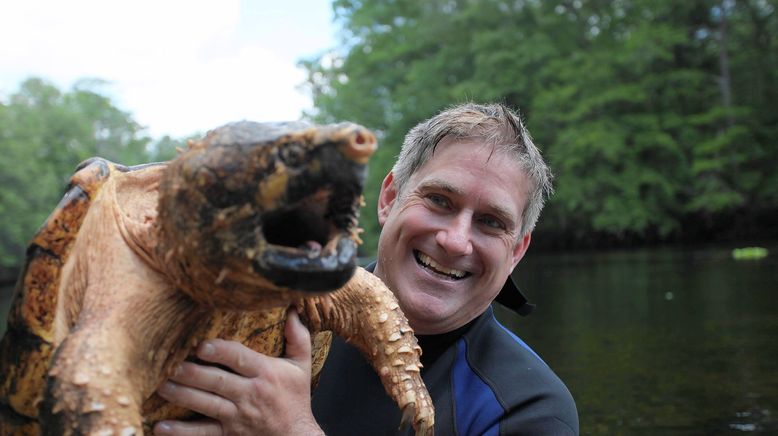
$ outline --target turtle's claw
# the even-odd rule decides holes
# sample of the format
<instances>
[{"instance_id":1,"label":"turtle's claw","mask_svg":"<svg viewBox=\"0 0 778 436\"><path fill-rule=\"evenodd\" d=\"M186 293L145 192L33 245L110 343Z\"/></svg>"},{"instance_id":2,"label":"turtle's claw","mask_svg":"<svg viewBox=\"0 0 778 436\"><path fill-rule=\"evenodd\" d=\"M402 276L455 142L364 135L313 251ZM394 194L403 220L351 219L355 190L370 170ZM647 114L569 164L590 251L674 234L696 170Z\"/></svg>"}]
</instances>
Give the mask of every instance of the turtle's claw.
<instances>
[{"instance_id":1,"label":"turtle's claw","mask_svg":"<svg viewBox=\"0 0 778 436\"><path fill-rule=\"evenodd\" d=\"M414 403L409 403L403 408L403 412L401 421L399 429L403 433L413 421L416 413L416 408Z\"/></svg>"},{"instance_id":2,"label":"turtle's claw","mask_svg":"<svg viewBox=\"0 0 778 436\"><path fill-rule=\"evenodd\" d=\"M430 416L417 416L418 412L415 403L408 403L403 409L403 413L400 425L400 431L404 432L412 422L416 436L434 436L434 427L433 429L434 420L430 419Z\"/></svg>"}]
</instances>

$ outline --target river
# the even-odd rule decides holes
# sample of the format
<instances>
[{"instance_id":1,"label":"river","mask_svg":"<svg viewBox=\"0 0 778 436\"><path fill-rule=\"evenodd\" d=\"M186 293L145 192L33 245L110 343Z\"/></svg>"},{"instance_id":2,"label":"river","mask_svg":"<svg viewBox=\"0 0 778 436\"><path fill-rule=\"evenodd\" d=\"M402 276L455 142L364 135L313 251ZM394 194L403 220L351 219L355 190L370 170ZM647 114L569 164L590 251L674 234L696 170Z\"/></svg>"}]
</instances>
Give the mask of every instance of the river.
<instances>
[{"instance_id":1,"label":"river","mask_svg":"<svg viewBox=\"0 0 778 436\"><path fill-rule=\"evenodd\" d=\"M671 435L778 434L778 304L774 295L778 288L778 247L773 246L769 257L759 260L732 260L731 247L650 249L564 254L528 254L515 273L526 295L539 306L531 316L522 319L497 308L498 317L541 355L570 388L579 409L582 435ZM0 331L4 329L10 288L3 288L0 300Z\"/></svg>"},{"instance_id":2,"label":"river","mask_svg":"<svg viewBox=\"0 0 778 436\"><path fill-rule=\"evenodd\" d=\"M582 435L704 435L754 433L777 434L778 428L778 326L778 305L774 294L778 288L778 258L775 246L767 259L735 262L728 247L700 249L660 249L560 255L527 256L516 273L530 300L538 304L537 311L525 319L503 318L508 326L533 347L567 384L578 404Z\"/></svg>"}]
</instances>

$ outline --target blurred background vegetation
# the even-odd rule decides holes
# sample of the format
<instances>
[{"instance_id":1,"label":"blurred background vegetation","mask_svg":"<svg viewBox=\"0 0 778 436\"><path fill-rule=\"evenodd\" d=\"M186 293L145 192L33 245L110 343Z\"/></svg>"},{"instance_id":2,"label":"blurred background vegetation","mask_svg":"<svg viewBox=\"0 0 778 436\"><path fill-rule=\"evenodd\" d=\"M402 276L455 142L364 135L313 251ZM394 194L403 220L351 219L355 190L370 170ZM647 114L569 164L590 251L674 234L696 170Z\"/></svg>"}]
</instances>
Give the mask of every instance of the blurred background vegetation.
<instances>
[{"instance_id":1,"label":"blurred background vegetation","mask_svg":"<svg viewBox=\"0 0 778 436\"><path fill-rule=\"evenodd\" d=\"M100 156L119 163L130 165L168 159L174 156L176 147L185 147L186 138L176 139L165 137L155 140L144 135L142 127L135 122L130 115L116 107L110 99L100 93L101 80L85 79L75 84L71 90L63 91L39 78L30 78L20 85L20 89L4 101L0 101L0 224L0 276L13 277L13 271L22 265L24 249L34 233L58 203L70 178L79 162L93 156Z\"/></svg>"},{"instance_id":2,"label":"blurred background vegetation","mask_svg":"<svg viewBox=\"0 0 778 436\"><path fill-rule=\"evenodd\" d=\"M778 113L778 20L775 0L696 0L674 1L633 0L565 1L513 0L334 0L333 4L341 43L318 58L301 60L309 75L305 86L314 98L314 110L305 116L317 122L352 120L377 131L382 146L372 164L362 224L366 229L363 255L373 255L378 232L374 204L379 185L397 154L406 130L453 103L500 101L520 110L556 176L556 190L533 237L533 248L602 247L655 243L776 239L778 208ZM97 155L128 165L171 158L187 138L153 138L100 91L100 80L83 80L67 91L32 77L0 105L0 266L17 267L28 239L56 205L69 176L81 160Z\"/></svg>"},{"instance_id":3,"label":"blurred background vegetation","mask_svg":"<svg viewBox=\"0 0 778 436\"><path fill-rule=\"evenodd\" d=\"M378 184L390 167L407 129L447 105L464 101L500 101L520 110L556 176L556 190L533 238L533 248L710 240L714 239L775 237L778 207L778 113L778 24L775 1L692 0L678 1L631 0L567 1L335 0L336 17L342 26L342 49L306 63L318 121L350 119L380 131L382 148L374 162L364 223L370 236L378 233L373 206Z\"/></svg>"}]
</instances>

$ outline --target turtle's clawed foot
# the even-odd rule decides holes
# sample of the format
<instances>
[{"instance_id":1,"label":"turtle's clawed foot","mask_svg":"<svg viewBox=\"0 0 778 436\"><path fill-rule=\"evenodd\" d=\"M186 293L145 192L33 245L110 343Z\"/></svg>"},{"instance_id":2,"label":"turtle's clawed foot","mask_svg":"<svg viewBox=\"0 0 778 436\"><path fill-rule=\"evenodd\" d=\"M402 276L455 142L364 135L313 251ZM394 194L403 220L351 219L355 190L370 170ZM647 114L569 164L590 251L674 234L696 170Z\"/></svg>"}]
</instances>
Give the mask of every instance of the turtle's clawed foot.
<instances>
[{"instance_id":1,"label":"turtle's clawed foot","mask_svg":"<svg viewBox=\"0 0 778 436\"><path fill-rule=\"evenodd\" d=\"M408 403L403 409L403 413L399 430L404 431L412 422L416 436L434 436L434 415L431 414L429 410L425 410L425 406L420 409L422 410L417 410L416 403Z\"/></svg>"}]
</instances>

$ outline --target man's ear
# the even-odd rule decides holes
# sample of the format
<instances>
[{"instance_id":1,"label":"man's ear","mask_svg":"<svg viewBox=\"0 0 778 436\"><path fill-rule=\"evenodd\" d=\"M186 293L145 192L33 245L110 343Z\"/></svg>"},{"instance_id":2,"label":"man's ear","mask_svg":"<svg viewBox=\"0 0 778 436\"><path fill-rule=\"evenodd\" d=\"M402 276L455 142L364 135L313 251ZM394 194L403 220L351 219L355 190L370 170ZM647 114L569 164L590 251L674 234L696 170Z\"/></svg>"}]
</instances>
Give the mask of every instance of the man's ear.
<instances>
[{"instance_id":1,"label":"man's ear","mask_svg":"<svg viewBox=\"0 0 778 436\"><path fill-rule=\"evenodd\" d=\"M517 242L513 250L512 257L512 267L515 268L518 263L524 256L530 244L531 238L531 233L527 233Z\"/></svg>"},{"instance_id":2,"label":"man's ear","mask_svg":"<svg viewBox=\"0 0 778 436\"><path fill-rule=\"evenodd\" d=\"M377 214L379 223L382 228L386 220L397 197L397 192L393 178L393 172L390 171L384 179L382 183L377 204Z\"/></svg>"}]
</instances>

